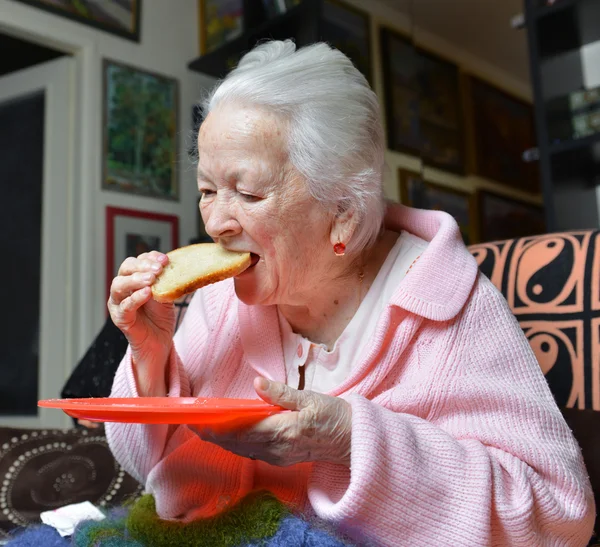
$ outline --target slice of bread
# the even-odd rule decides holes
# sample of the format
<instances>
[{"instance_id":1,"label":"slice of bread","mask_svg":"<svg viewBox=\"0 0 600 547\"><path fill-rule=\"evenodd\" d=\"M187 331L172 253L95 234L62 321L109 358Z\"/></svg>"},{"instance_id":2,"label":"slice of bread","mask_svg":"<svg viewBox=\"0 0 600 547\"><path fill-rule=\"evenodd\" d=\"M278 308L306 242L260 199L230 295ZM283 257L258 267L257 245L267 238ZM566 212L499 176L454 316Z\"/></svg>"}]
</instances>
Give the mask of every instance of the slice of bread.
<instances>
[{"instance_id":1,"label":"slice of bread","mask_svg":"<svg viewBox=\"0 0 600 547\"><path fill-rule=\"evenodd\" d=\"M239 274L251 265L251 253L241 253L229 251L214 243L202 243L183 247L167 253L169 263L160 274L152 287L153 298L159 302L171 302L206 285L220 281Z\"/></svg>"}]
</instances>

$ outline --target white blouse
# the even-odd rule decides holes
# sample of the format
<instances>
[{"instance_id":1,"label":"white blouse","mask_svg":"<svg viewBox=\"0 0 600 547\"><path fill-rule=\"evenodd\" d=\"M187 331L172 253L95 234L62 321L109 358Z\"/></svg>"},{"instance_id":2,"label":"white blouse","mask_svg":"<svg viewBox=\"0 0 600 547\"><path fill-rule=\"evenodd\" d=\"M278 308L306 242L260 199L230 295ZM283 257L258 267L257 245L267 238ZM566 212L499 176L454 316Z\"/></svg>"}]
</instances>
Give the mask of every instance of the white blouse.
<instances>
[{"instance_id":1,"label":"white blouse","mask_svg":"<svg viewBox=\"0 0 600 547\"><path fill-rule=\"evenodd\" d=\"M386 259L355 314L338 339L331 350L327 350L326 345L313 343L305 337L293 332L290 325L279 311L279 316L288 386L298 389L301 375L300 370L304 365L304 389L325 393L330 392L344 381L358 364L358 359L363 353L364 347L369 341L377 323L374 318L379 317L409 269L427 247L427 242L407 232L402 232Z\"/></svg>"}]
</instances>

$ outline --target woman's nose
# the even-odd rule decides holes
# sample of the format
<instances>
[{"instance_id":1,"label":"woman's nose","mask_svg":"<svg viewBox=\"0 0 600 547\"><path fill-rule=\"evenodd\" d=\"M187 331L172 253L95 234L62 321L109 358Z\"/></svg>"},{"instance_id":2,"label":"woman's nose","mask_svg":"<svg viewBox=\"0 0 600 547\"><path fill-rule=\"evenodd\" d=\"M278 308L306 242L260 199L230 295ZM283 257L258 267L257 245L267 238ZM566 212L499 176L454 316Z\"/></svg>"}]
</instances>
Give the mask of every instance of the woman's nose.
<instances>
[{"instance_id":1,"label":"woman's nose","mask_svg":"<svg viewBox=\"0 0 600 547\"><path fill-rule=\"evenodd\" d=\"M224 237L235 235L241 232L241 227L234 214L231 205L228 201L217 196L209 208L205 224L206 233L213 238Z\"/></svg>"}]
</instances>

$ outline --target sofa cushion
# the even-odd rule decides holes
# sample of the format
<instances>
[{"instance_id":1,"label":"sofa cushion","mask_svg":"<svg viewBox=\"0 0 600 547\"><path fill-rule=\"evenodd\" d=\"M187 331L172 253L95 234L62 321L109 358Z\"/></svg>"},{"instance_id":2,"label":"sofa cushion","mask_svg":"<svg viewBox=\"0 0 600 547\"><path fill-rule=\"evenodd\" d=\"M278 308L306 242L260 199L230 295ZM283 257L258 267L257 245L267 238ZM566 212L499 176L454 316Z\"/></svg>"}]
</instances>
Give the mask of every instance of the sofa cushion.
<instances>
[{"instance_id":1,"label":"sofa cushion","mask_svg":"<svg viewBox=\"0 0 600 547\"><path fill-rule=\"evenodd\" d=\"M127 499L141 495L142 489L138 482L125 472L112 456L102 429L36 430L24 429L0 428L0 538L6 536L9 530L38 521L41 512L74 503L89 501L99 506L121 505Z\"/></svg>"},{"instance_id":2,"label":"sofa cushion","mask_svg":"<svg viewBox=\"0 0 600 547\"><path fill-rule=\"evenodd\" d=\"M469 248L475 257L481 270L503 294L528 339L557 402L560 407L600 410L600 281L600 231L584 231L541 235L513 240L474 245Z\"/></svg>"}]
</instances>

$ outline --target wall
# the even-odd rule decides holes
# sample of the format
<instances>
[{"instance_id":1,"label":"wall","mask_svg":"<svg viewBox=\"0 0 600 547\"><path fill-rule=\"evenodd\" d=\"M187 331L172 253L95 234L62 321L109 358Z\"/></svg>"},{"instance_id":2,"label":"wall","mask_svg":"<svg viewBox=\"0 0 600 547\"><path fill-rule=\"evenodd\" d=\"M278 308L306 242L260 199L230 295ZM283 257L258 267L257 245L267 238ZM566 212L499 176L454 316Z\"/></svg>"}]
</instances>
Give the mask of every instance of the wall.
<instances>
[{"instance_id":1,"label":"wall","mask_svg":"<svg viewBox=\"0 0 600 547\"><path fill-rule=\"evenodd\" d=\"M72 297L73 319L73 353L75 357L83 352L103 322L106 314L104 270L105 258L105 206L110 205L174 214L180 218L180 243L187 242L196 232L196 190L195 175L186 157L186 142L189 135L192 105L197 101L203 88L212 86L213 80L187 70L187 63L198 55L197 0L178 0L174 2L162 0L144 0L142 5L141 42L136 43L12 0L0 0L0 29L4 32L73 53L77 60L76 84L79 98L77 109L76 151L77 155L75 205L78 209L73 228L75 234L73 254L75 265ZM180 88L179 121L179 166L180 200L176 202L133 196L101 190L102 113L102 61L104 57L178 79Z\"/></svg>"},{"instance_id":2,"label":"wall","mask_svg":"<svg viewBox=\"0 0 600 547\"><path fill-rule=\"evenodd\" d=\"M375 90L380 98L385 121L385 105L383 99L383 76L381 68L379 33L379 26L387 26L407 35L413 35L418 44L459 64L462 69L482 78L516 96L531 101L532 95L529 83L520 81L511 75L484 61L471 52L466 51L418 27L418 23L413 28L409 17L375 0L364 2L360 0L343 0L371 14L371 32L373 59L375 70ZM534 196L476 176L461 177L436 169L426 167L424 171L427 180L452 187L474 192L478 187L490 190L533 203L542 203L541 195ZM388 149L385 156L388 167L385 179L385 190L388 197L396 200L400 199L398 172L399 167L418 171L421 166L420 159Z\"/></svg>"}]
</instances>

